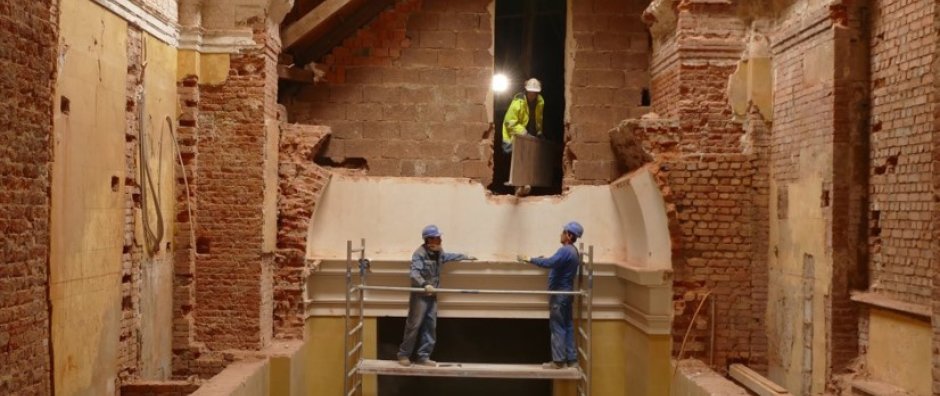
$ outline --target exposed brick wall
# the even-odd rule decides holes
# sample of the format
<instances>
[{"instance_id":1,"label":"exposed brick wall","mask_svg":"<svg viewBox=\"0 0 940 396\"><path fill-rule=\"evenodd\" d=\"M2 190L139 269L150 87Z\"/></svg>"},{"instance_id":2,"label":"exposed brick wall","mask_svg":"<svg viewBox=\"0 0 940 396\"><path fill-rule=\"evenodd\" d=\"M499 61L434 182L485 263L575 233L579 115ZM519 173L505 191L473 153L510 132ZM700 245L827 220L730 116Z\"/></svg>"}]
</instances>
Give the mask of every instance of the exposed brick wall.
<instances>
[{"instance_id":1,"label":"exposed brick wall","mask_svg":"<svg viewBox=\"0 0 940 396\"><path fill-rule=\"evenodd\" d=\"M831 358L827 380L835 374L842 374L859 354L861 331L857 325L857 319L861 313L861 307L850 299L852 290L864 290L868 285L869 249L864 248L868 241L869 180L870 168L870 83L868 35L870 31L868 5L859 2L846 1L829 6L830 20L839 27L833 30L835 57L834 61L833 112L833 183L831 192L833 265L829 315L829 351Z\"/></svg>"},{"instance_id":2,"label":"exposed brick wall","mask_svg":"<svg viewBox=\"0 0 940 396\"><path fill-rule=\"evenodd\" d=\"M488 50L492 46L491 16L487 10L490 0L402 0L382 13L322 60L328 82L322 85L306 87L286 103L291 122L329 126L334 132L322 155L336 164L354 158L367 160L368 174L378 176L423 176L466 177L486 182L493 175L487 164L491 153L488 139L484 139L491 129L486 109L493 57Z\"/></svg>"},{"instance_id":3,"label":"exposed brick wall","mask_svg":"<svg viewBox=\"0 0 940 396\"><path fill-rule=\"evenodd\" d=\"M769 125L754 111L743 125L753 142L751 152L735 154L686 155L675 152L683 131L677 120L652 118L626 121L610 132L620 162L628 170L636 169L641 164L651 160L666 203L673 245L674 293L673 351L676 355L683 349L683 357L714 358L715 367L726 367L728 362L745 362L751 367L763 371L766 367L767 344L763 328L767 296L767 222ZM685 350L681 345L696 309L710 291L709 297L692 326ZM711 326L715 328L715 345L708 344ZM710 323L713 309L716 323Z\"/></svg>"},{"instance_id":4,"label":"exposed brick wall","mask_svg":"<svg viewBox=\"0 0 940 396\"><path fill-rule=\"evenodd\" d=\"M936 133L933 110L936 100L931 69L937 42L935 15L936 3L923 1L907 2L879 0L873 2L871 44L872 111L871 160L871 289L911 303L930 304L932 300L932 280L936 257L932 256L931 216L934 203L931 180L927 176L933 171L932 136Z\"/></svg>"},{"instance_id":5,"label":"exposed brick wall","mask_svg":"<svg viewBox=\"0 0 940 396\"><path fill-rule=\"evenodd\" d=\"M714 361L715 368L726 368L729 363L743 362L760 370L766 369L767 345L764 326L767 293L768 163L769 125L753 111L744 122L734 120L727 94L728 77L735 71L745 46L745 26L731 4L690 1L677 13L674 27L661 25L669 22L662 10L651 7L644 16L656 33L656 46L652 55L653 109L676 125L676 132L649 133L654 158L660 169L658 176L675 225L672 231L673 244L674 292L673 350L677 352L697 306L707 293L712 292L693 325L684 356ZM715 328L714 345L709 345L709 330ZM712 303L714 307L715 324L710 322ZM750 146L741 143L742 136L748 138Z\"/></svg>"},{"instance_id":6,"label":"exposed brick wall","mask_svg":"<svg viewBox=\"0 0 940 396\"><path fill-rule=\"evenodd\" d=\"M196 184L195 176L197 157L199 99L198 76L187 76L178 83L178 92L181 111L177 129L177 139L181 157L184 165L175 167L177 199L173 243L176 248L174 255L173 333L172 346L174 356L172 365L174 378L190 376L193 352L199 350L193 346L195 332L193 312L195 301L195 284L194 280L196 239L194 233L194 223Z\"/></svg>"},{"instance_id":7,"label":"exposed brick wall","mask_svg":"<svg viewBox=\"0 0 940 396\"><path fill-rule=\"evenodd\" d=\"M139 168L137 162L140 132L139 123L139 108L138 95L141 88L143 68L143 37L140 30L128 27L127 53L128 61L126 93L125 166L124 195L125 206L122 263L122 284L121 288L122 306L118 361L118 379L122 382L139 375L140 343L140 313L141 248L135 238L136 227L135 212L140 206Z\"/></svg>"},{"instance_id":8,"label":"exposed brick wall","mask_svg":"<svg viewBox=\"0 0 940 396\"><path fill-rule=\"evenodd\" d=\"M319 199L330 177L330 172L314 163L314 158L330 131L328 127L286 123L281 126L279 157L278 230L274 293L275 338L302 339L305 314L304 300L306 281L310 270L305 259L308 228Z\"/></svg>"},{"instance_id":9,"label":"exposed brick wall","mask_svg":"<svg viewBox=\"0 0 940 396\"><path fill-rule=\"evenodd\" d=\"M652 54L650 63L651 75L651 110L662 117L676 117L676 106L679 95L678 72L678 52L676 46L676 38L673 34L654 45L656 49Z\"/></svg>"},{"instance_id":10,"label":"exposed brick wall","mask_svg":"<svg viewBox=\"0 0 940 396\"><path fill-rule=\"evenodd\" d=\"M569 51L573 56L568 64L570 79L567 97L569 126L566 132L565 185L590 184L607 184L622 174L612 151L608 131L624 119L638 117L648 109L641 105L642 91L650 87L649 66L650 51L647 29L641 17L648 0L586 0L572 2L570 8L571 15Z\"/></svg>"},{"instance_id":11,"label":"exposed brick wall","mask_svg":"<svg viewBox=\"0 0 940 396\"><path fill-rule=\"evenodd\" d=\"M49 227L50 205L50 170L54 105L53 77L56 71L58 2L54 0L38 0L25 2L3 2L0 12L0 89L5 94L0 97L0 261L0 352L0 394L51 394L50 322L48 293L50 232Z\"/></svg>"},{"instance_id":12,"label":"exposed brick wall","mask_svg":"<svg viewBox=\"0 0 940 396\"><path fill-rule=\"evenodd\" d=\"M935 49L932 63L933 81L933 116L934 120L933 137L933 177L934 197L932 230L933 234L932 252L935 259L940 257L940 133L936 133L940 130L940 40L935 40ZM933 316L932 320L933 332L933 351L940 351L940 271L935 270L933 274L933 304L932 308ZM940 394L940 353L933 353L933 394ZM940 7L935 6L934 13L934 31L940 30Z\"/></svg>"},{"instance_id":13,"label":"exposed brick wall","mask_svg":"<svg viewBox=\"0 0 940 396\"><path fill-rule=\"evenodd\" d=\"M222 85L199 85L199 132L196 138L198 165L195 169L196 201L195 209L197 245L194 280L196 284L193 317L196 341L203 343L211 350L236 349L259 349L270 340L271 331L270 314L263 305L270 300L270 278L273 256L263 252L264 148L268 107L266 96L278 88L267 79L271 73L269 66L275 60L262 48L231 55L228 78ZM257 35L264 36L262 25ZM259 42L268 42L262 37Z\"/></svg>"},{"instance_id":14,"label":"exposed brick wall","mask_svg":"<svg viewBox=\"0 0 940 396\"><path fill-rule=\"evenodd\" d=\"M756 313L752 297L761 291L752 288L752 267L762 264L754 259L754 240L759 231L754 221L754 208L762 203L755 202L754 187L758 159L754 156L741 154L713 154L697 156L682 156L660 162L663 175L671 192L669 199L675 206L680 233L674 236L673 243L679 254L673 256L673 267L675 272L674 293L673 350L678 352L694 311L706 292L711 291L715 312L715 323L710 324L710 304L704 307L695 323L684 356L707 359L714 348L715 367L725 368L729 363L743 362L760 367L765 359L762 353L752 353L753 338L761 338L758 319L764 316L763 305ZM715 346L708 345L710 325L715 328Z\"/></svg>"},{"instance_id":15,"label":"exposed brick wall","mask_svg":"<svg viewBox=\"0 0 940 396\"><path fill-rule=\"evenodd\" d=\"M673 102L674 112L684 132L678 148L681 153L736 153L741 151L739 140L744 132L741 124L733 120L727 94L728 77L735 71L744 49L746 26L738 16L732 4L703 1L691 1L679 14L676 28L678 60L676 81L678 96Z\"/></svg>"}]
</instances>

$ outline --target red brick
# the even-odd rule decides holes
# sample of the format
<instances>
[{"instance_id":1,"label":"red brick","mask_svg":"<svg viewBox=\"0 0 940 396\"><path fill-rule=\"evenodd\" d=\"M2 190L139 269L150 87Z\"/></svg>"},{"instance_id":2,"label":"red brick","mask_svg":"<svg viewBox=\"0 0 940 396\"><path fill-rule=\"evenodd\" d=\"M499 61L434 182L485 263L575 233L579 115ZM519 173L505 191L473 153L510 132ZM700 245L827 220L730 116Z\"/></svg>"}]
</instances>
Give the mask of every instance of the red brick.
<instances>
[{"instance_id":1,"label":"red brick","mask_svg":"<svg viewBox=\"0 0 940 396\"><path fill-rule=\"evenodd\" d=\"M493 39L491 34L487 31L463 31L458 33L457 34L457 47L464 49L487 49L493 47Z\"/></svg>"},{"instance_id":2,"label":"red brick","mask_svg":"<svg viewBox=\"0 0 940 396\"><path fill-rule=\"evenodd\" d=\"M439 30L427 30L420 32L418 43L418 46L422 48L455 48L457 41L457 36L454 32Z\"/></svg>"},{"instance_id":3,"label":"red brick","mask_svg":"<svg viewBox=\"0 0 940 396\"><path fill-rule=\"evenodd\" d=\"M57 69L58 1L40 0L38 1L5 3L0 10L0 63L5 75L0 80L4 93L0 99L0 181L0 231L0 245L3 252L0 270L0 349L0 394L52 394L51 374L49 299L45 286L49 283L50 189L53 117L61 113L55 107L54 77ZM69 98L74 101L82 98Z\"/></svg>"}]
</instances>

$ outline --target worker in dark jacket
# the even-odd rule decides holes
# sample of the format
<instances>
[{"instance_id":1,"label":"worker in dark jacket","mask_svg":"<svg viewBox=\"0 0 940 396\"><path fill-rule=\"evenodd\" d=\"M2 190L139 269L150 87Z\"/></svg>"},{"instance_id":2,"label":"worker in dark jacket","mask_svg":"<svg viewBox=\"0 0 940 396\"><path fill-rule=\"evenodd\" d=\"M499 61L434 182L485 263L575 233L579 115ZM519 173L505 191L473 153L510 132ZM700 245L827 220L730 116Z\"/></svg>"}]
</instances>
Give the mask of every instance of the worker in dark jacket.
<instances>
[{"instance_id":1,"label":"worker in dark jacket","mask_svg":"<svg viewBox=\"0 0 940 396\"><path fill-rule=\"evenodd\" d=\"M549 268L548 289L552 291L572 291L581 261L580 254L573 244L583 235L583 228L578 222L569 222L563 228L560 238L561 246L554 255L548 258L539 257L535 258L519 255L518 260L522 262L530 263L543 268ZM576 367L578 360L572 314L573 310L573 295L550 295L550 302L549 322L551 334L551 343L552 361L543 364L543 368L556 369L567 367Z\"/></svg>"},{"instance_id":2,"label":"worker in dark jacket","mask_svg":"<svg viewBox=\"0 0 940 396\"><path fill-rule=\"evenodd\" d=\"M476 260L475 257L457 253L445 253L442 248L442 235L436 225L427 225L422 232L423 244L413 253L410 272L411 288L423 288L425 292L414 292L410 294L408 315L405 327L403 340L398 353L398 362L405 367L412 365L411 356L417 355L416 363L422 365L435 366L436 362L430 359L436 340L437 301L434 291L440 284L440 273L442 265L446 262L468 260Z\"/></svg>"}]
</instances>

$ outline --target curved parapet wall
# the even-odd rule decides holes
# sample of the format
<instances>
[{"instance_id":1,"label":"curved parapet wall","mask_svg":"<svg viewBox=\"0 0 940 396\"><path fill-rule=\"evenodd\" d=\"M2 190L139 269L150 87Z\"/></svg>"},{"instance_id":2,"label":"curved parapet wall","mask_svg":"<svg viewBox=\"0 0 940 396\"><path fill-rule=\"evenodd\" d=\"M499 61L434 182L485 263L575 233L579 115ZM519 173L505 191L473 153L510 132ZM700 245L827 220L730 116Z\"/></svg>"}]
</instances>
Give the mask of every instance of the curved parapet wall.
<instances>
[{"instance_id":1,"label":"curved parapet wall","mask_svg":"<svg viewBox=\"0 0 940 396\"><path fill-rule=\"evenodd\" d=\"M573 219L581 222L586 230L583 242L595 246L595 262L650 269L670 269L670 246L663 200L650 174L645 170L640 170L619 180L610 186L575 186L564 196L525 198L488 196L481 185L460 179L383 178L335 175L323 195L308 234L307 257L313 260L345 259L347 240L367 239L368 257L378 260L406 260L421 242L420 231L426 224L436 224L443 230L446 249L450 251L462 251L492 262L513 261L517 254L551 254L558 246L558 235L564 223Z\"/></svg>"},{"instance_id":2,"label":"curved parapet wall","mask_svg":"<svg viewBox=\"0 0 940 396\"><path fill-rule=\"evenodd\" d=\"M627 256L626 262L647 269L671 270L671 243L665 204L658 185L645 167L614 182L609 187L617 209L617 214L624 229Z\"/></svg>"}]
</instances>

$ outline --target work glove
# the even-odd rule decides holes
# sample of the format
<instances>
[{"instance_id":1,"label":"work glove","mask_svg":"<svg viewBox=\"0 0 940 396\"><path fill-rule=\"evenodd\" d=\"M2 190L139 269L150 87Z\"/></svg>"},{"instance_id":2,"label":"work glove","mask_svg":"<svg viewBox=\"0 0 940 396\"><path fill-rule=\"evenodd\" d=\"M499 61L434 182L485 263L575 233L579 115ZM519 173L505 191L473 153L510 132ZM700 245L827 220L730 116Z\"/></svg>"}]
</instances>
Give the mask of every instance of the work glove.
<instances>
[{"instance_id":1,"label":"work glove","mask_svg":"<svg viewBox=\"0 0 940 396\"><path fill-rule=\"evenodd\" d=\"M427 294L429 295L433 294L435 289L432 285L428 284L429 285L425 285L424 288Z\"/></svg>"},{"instance_id":2,"label":"work glove","mask_svg":"<svg viewBox=\"0 0 940 396\"><path fill-rule=\"evenodd\" d=\"M517 255L517 261L525 263L531 262L531 258L530 256L522 255Z\"/></svg>"},{"instance_id":3,"label":"work glove","mask_svg":"<svg viewBox=\"0 0 940 396\"><path fill-rule=\"evenodd\" d=\"M478 259L476 257L472 256L468 256L464 259L467 261L477 261Z\"/></svg>"}]
</instances>

